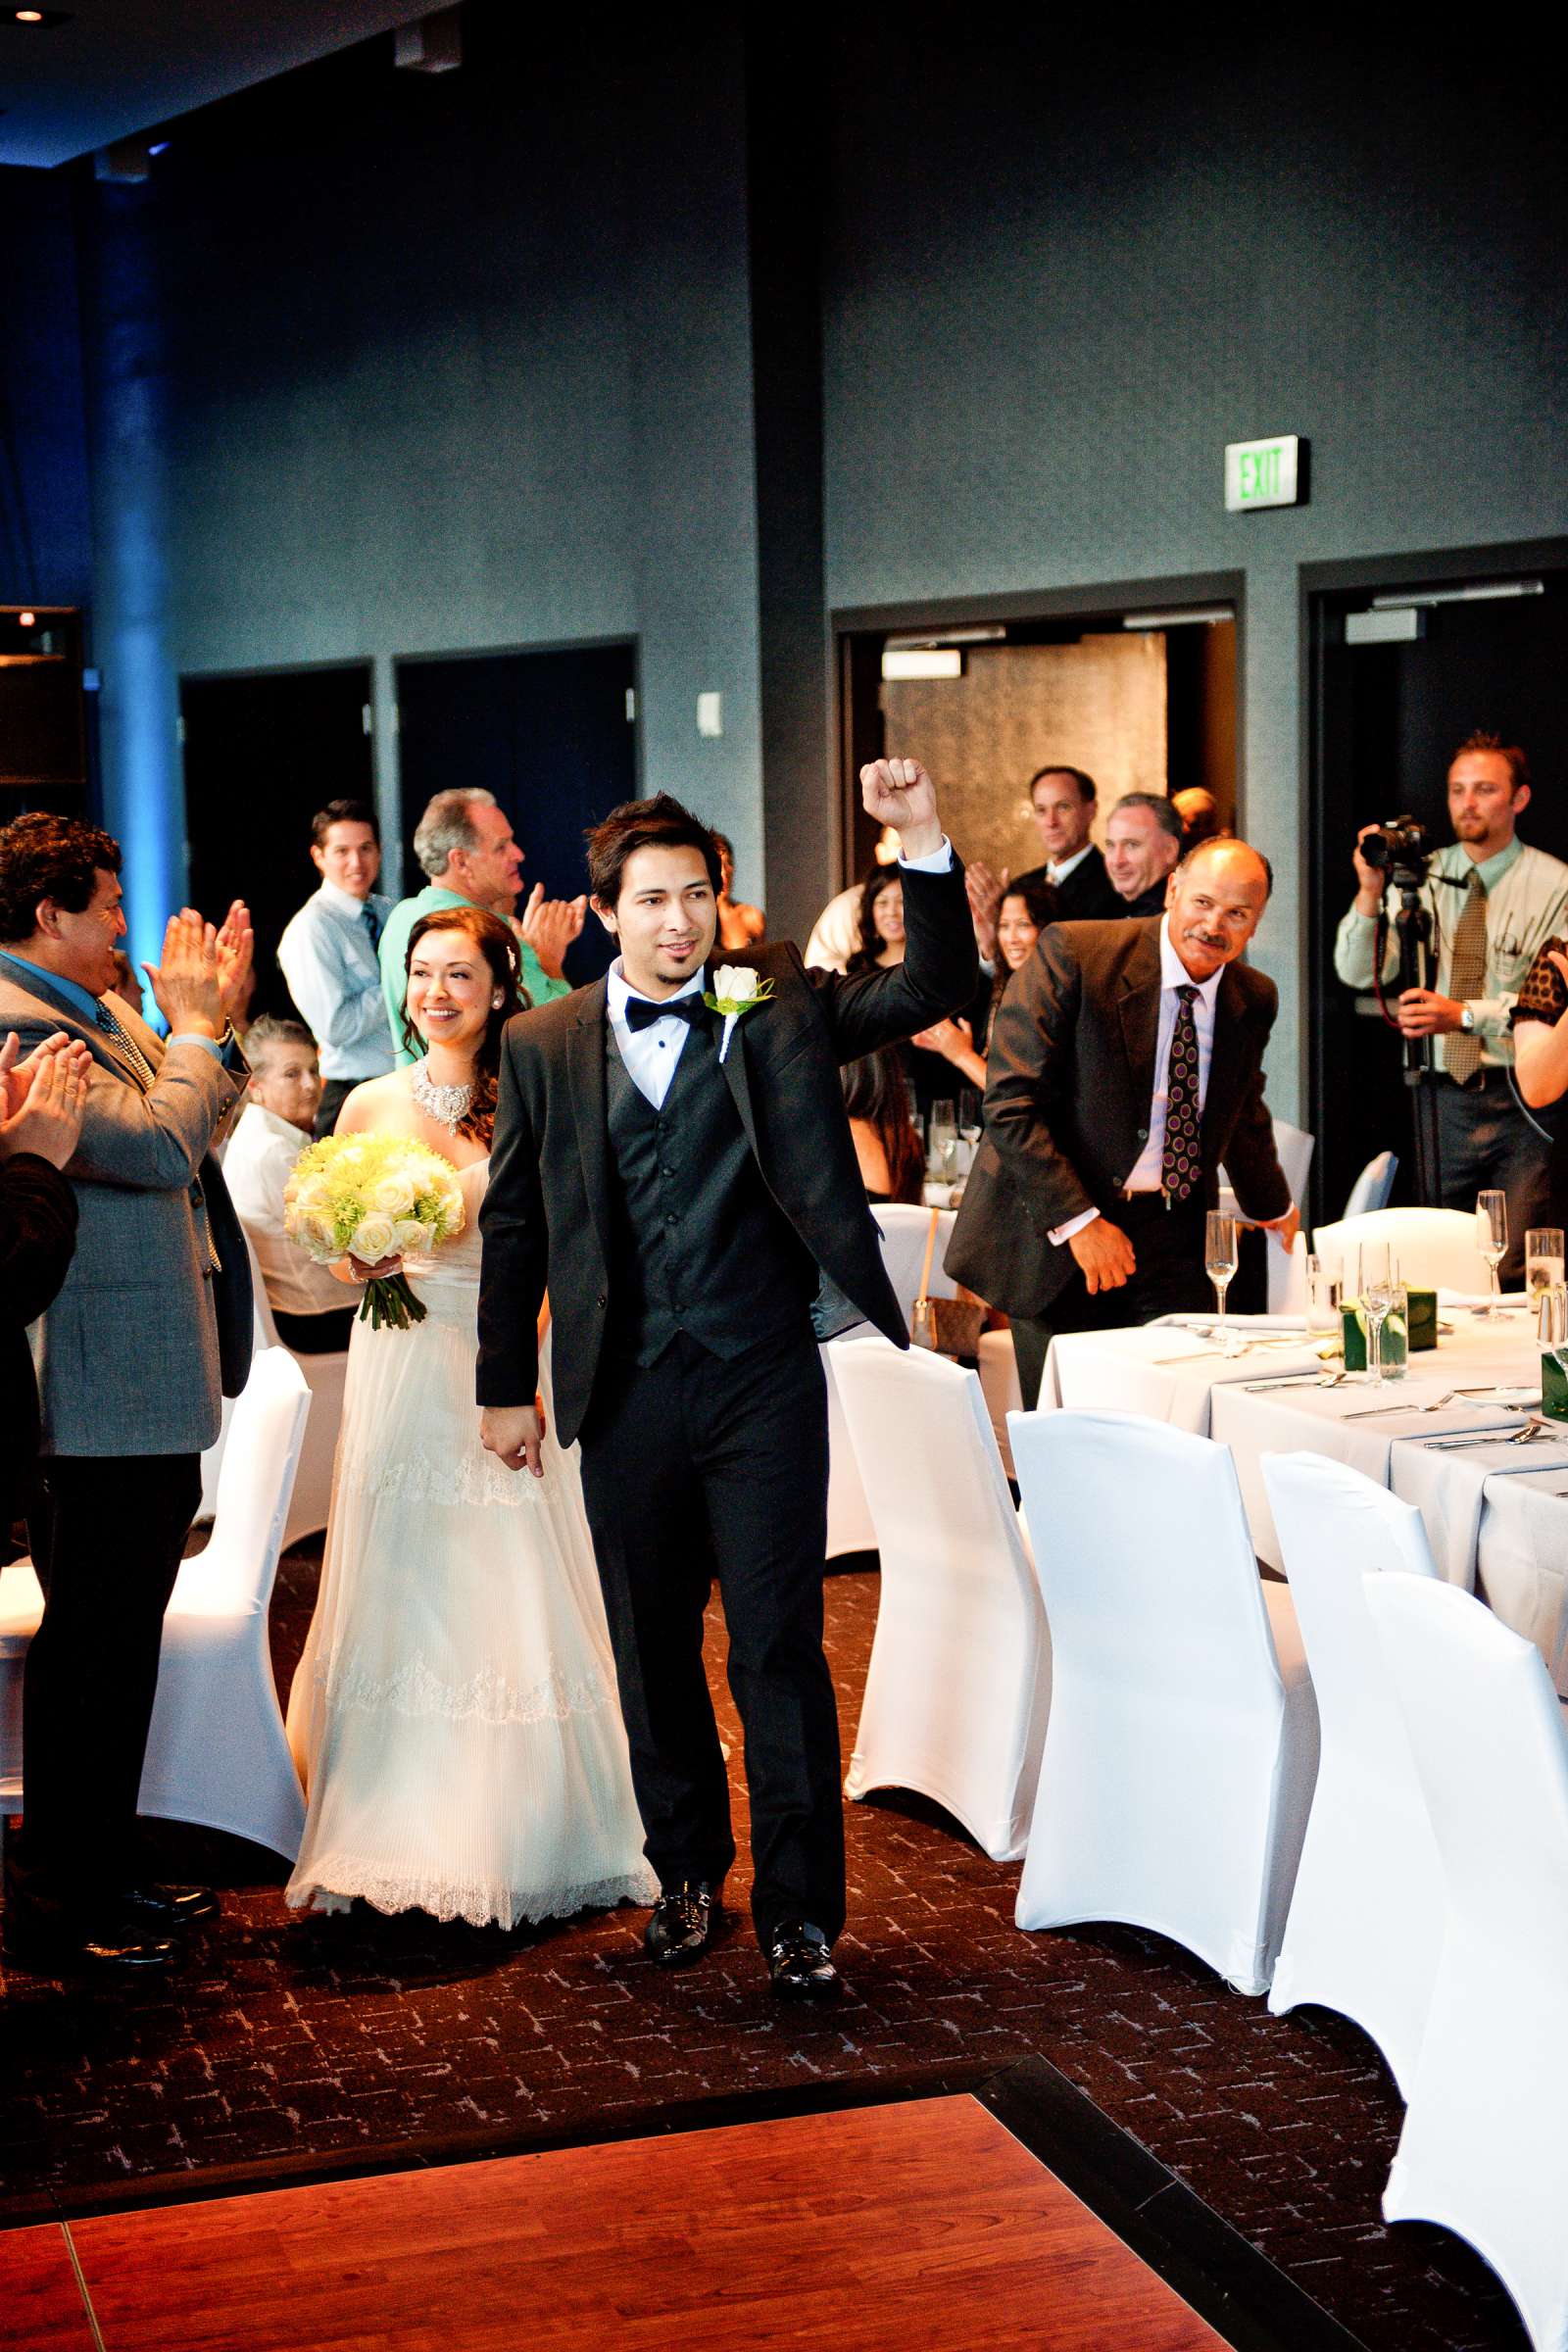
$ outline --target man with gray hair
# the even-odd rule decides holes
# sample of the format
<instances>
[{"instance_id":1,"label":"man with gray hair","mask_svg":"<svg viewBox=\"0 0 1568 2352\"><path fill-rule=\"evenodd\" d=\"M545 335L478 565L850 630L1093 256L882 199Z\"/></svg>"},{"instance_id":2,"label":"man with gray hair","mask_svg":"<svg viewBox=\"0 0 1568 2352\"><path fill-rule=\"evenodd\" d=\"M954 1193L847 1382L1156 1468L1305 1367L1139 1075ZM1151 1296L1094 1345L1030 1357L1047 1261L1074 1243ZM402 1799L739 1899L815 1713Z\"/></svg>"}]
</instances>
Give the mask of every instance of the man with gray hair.
<instances>
[{"instance_id":1,"label":"man with gray hair","mask_svg":"<svg viewBox=\"0 0 1568 2352\"><path fill-rule=\"evenodd\" d=\"M1121 903L1119 913L1122 918L1159 914L1165 906L1168 878L1184 852L1182 817L1166 796L1136 790L1121 797L1106 822L1104 859L1110 882Z\"/></svg>"},{"instance_id":2,"label":"man with gray hair","mask_svg":"<svg viewBox=\"0 0 1568 2352\"><path fill-rule=\"evenodd\" d=\"M515 913L524 855L493 794L480 787L456 787L436 794L426 808L414 836L415 857L428 880L423 890L400 902L388 915L378 946L383 992L399 1065L418 1059L423 1047L407 1041L403 1018L408 942L415 926L425 914L466 904L482 907L509 923L519 940L521 985L534 1006L570 992L564 971L564 954L583 929L587 905L585 894L570 901L547 902L542 885L536 884L519 918Z\"/></svg>"}]
</instances>

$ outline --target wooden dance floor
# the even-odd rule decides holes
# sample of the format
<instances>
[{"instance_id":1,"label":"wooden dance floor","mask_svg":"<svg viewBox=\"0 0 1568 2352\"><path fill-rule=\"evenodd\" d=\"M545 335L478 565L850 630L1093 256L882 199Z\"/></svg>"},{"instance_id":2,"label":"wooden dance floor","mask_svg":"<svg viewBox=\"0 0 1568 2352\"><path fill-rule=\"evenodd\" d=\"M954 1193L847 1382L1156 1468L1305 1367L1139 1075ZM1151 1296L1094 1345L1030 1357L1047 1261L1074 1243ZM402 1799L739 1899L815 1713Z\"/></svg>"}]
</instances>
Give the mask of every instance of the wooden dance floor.
<instances>
[{"instance_id":1,"label":"wooden dance floor","mask_svg":"<svg viewBox=\"0 0 1568 2352\"><path fill-rule=\"evenodd\" d=\"M976 2101L956 2096L397 2174L18 2230L0 2235L0 2334L10 2352L481 2352L610 2346L616 2352L732 2352L735 2346L835 2345L835 2352L1065 2351L1137 2344L1140 2352L1185 2352L1225 2342Z\"/></svg>"}]
</instances>

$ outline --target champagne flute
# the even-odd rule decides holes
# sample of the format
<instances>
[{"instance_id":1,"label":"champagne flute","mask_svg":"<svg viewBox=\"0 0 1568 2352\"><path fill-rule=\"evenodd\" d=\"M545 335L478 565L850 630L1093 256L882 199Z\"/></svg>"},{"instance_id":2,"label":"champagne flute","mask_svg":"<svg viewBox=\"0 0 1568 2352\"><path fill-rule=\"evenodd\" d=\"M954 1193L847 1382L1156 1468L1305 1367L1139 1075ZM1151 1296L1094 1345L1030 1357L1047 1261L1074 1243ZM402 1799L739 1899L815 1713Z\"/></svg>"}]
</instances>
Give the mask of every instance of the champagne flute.
<instances>
[{"instance_id":1,"label":"champagne flute","mask_svg":"<svg viewBox=\"0 0 1568 2352\"><path fill-rule=\"evenodd\" d=\"M957 1138L957 1127L955 1103L950 1098L932 1102L927 1129L928 1156L928 1174L934 1179L952 1183L954 1176L954 1158Z\"/></svg>"},{"instance_id":2,"label":"champagne flute","mask_svg":"<svg viewBox=\"0 0 1568 2352\"><path fill-rule=\"evenodd\" d=\"M965 1089L960 1092L957 1106L957 1122L959 1134L972 1145L978 1142L982 1129L981 1096L975 1089Z\"/></svg>"},{"instance_id":3,"label":"champagne flute","mask_svg":"<svg viewBox=\"0 0 1568 2352\"><path fill-rule=\"evenodd\" d=\"M1343 1285L1340 1262L1309 1254L1305 1260L1306 1282L1305 1327L1309 1340L1336 1342L1334 1352L1341 1352Z\"/></svg>"},{"instance_id":4,"label":"champagne flute","mask_svg":"<svg viewBox=\"0 0 1568 2352\"><path fill-rule=\"evenodd\" d=\"M1479 1316L1492 1317L1500 1312L1498 1301L1500 1294L1499 1267L1508 1246L1506 1196L1502 1190L1483 1190L1478 1195L1476 1210L1478 1247L1488 1265L1491 1283L1491 1302L1476 1311Z\"/></svg>"},{"instance_id":5,"label":"champagne flute","mask_svg":"<svg viewBox=\"0 0 1568 2352\"><path fill-rule=\"evenodd\" d=\"M1236 1215L1220 1211L1208 1211L1205 1218L1205 1269L1214 1287L1217 1301L1218 1335L1221 1351L1227 1355L1237 1352L1240 1344L1227 1329L1225 1321L1225 1299L1229 1284L1238 1268L1238 1232Z\"/></svg>"},{"instance_id":6,"label":"champagne flute","mask_svg":"<svg viewBox=\"0 0 1568 2352\"><path fill-rule=\"evenodd\" d=\"M1362 1244L1360 1257L1359 1294L1367 1324L1369 1385L1377 1389L1386 1385L1382 1359L1382 1335L1385 1322L1394 1304L1399 1279L1396 1255L1387 1243Z\"/></svg>"}]
</instances>

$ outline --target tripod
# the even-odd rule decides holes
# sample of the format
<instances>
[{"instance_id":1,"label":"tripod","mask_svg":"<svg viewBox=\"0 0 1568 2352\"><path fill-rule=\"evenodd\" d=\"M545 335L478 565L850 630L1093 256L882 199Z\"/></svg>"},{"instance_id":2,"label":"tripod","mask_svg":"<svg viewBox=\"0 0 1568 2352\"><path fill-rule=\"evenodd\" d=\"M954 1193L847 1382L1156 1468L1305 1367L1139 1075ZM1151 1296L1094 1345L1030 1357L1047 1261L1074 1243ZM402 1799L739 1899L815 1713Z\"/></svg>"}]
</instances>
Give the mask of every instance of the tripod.
<instances>
[{"instance_id":1,"label":"tripod","mask_svg":"<svg viewBox=\"0 0 1568 2352\"><path fill-rule=\"evenodd\" d=\"M1423 1205L1442 1206L1442 1172L1437 1092L1439 1073L1435 1067L1432 1037L1403 1039L1403 1079L1412 1096L1416 1195ZM1400 895L1400 910L1394 919L1398 952L1398 988L1401 993L1407 989L1431 987L1434 967L1431 952L1433 916L1420 900L1421 877L1406 869L1396 869L1394 878Z\"/></svg>"}]
</instances>

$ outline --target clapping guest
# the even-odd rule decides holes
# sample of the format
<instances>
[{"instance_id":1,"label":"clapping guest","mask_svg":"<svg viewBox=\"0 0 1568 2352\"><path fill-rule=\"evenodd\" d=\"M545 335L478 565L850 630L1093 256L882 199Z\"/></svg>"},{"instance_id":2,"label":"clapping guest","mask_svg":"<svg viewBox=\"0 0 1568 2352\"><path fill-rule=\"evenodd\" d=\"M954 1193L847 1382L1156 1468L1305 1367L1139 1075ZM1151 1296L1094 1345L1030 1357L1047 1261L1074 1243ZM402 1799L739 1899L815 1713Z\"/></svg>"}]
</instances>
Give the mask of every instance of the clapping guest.
<instances>
[{"instance_id":1,"label":"clapping guest","mask_svg":"<svg viewBox=\"0 0 1568 2352\"><path fill-rule=\"evenodd\" d=\"M355 1085L390 1070L394 1061L393 1033L382 997L378 944L393 903L375 890L380 864L379 831L373 809L362 800L342 799L329 803L313 818L311 858L321 878L319 887L286 925L276 953L293 1000L318 1043L323 1080L317 1115L317 1134L330 1134L343 1101Z\"/></svg>"},{"instance_id":2,"label":"clapping guest","mask_svg":"<svg viewBox=\"0 0 1568 2352\"><path fill-rule=\"evenodd\" d=\"M913 1125L907 1086L897 1048L886 1047L842 1066L840 1076L845 1107L867 1200L873 1203L919 1203L922 1197L924 1159L918 1132Z\"/></svg>"},{"instance_id":3,"label":"clapping guest","mask_svg":"<svg viewBox=\"0 0 1568 2352\"><path fill-rule=\"evenodd\" d=\"M940 1054L959 1070L967 1085L984 1091L991 1037L998 1008L1008 982L1031 956L1043 928L1057 919L1055 894L1051 884L1026 876L1004 891L996 921L997 967L991 989L984 1031L978 1045L970 1022L961 1018L950 1019L916 1035L914 1046Z\"/></svg>"},{"instance_id":4,"label":"clapping guest","mask_svg":"<svg viewBox=\"0 0 1568 2352\"><path fill-rule=\"evenodd\" d=\"M90 1059L87 1050L57 1031L24 1063L14 1031L0 1046L0 1563L15 1555L12 1528L34 1507L39 1422L36 1383L26 1329L56 1298L71 1263L77 1224L76 1196L62 1173L79 1140Z\"/></svg>"},{"instance_id":5,"label":"clapping guest","mask_svg":"<svg viewBox=\"0 0 1568 2352\"><path fill-rule=\"evenodd\" d=\"M245 1040L250 1072L245 1103L222 1157L224 1175L234 1206L255 1251L279 1340L298 1354L322 1354L348 1348L355 1309L344 1304L342 1287L329 1269L317 1264L287 1239L284 1226L284 1190L300 1154L311 1141L322 1087L315 1041L301 1023L265 1016L254 1023Z\"/></svg>"},{"instance_id":6,"label":"clapping guest","mask_svg":"<svg viewBox=\"0 0 1568 2352\"><path fill-rule=\"evenodd\" d=\"M847 976L901 965L906 954L903 882L901 866L874 868L862 885L859 917L859 944L847 964ZM928 1116L933 1102L952 1095L953 1081L944 1054L923 1049L917 1041L897 1047L915 1108L922 1118ZM971 1035L977 1018L983 1024L985 998L983 994L962 1017Z\"/></svg>"},{"instance_id":7,"label":"clapping guest","mask_svg":"<svg viewBox=\"0 0 1568 2352\"><path fill-rule=\"evenodd\" d=\"M77 1248L63 1286L35 1328L41 1414L40 1496L29 1526L45 1612L27 1653L24 1696L24 1832L6 1845L3 1936L8 1958L49 1972L164 1970L179 1956L178 1931L217 1912L211 1889L159 1884L138 1844L135 1811L157 1681L163 1619L200 1494L199 1455L219 1435L221 1393L237 1394L249 1369L253 1314L247 1253L212 1147L241 1094L246 1073L227 1021L253 954L248 913L237 902L218 931L188 908L169 921L160 964L144 966L171 1036L162 1041L114 991L114 952L124 933L118 843L83 821L33 811L0 829L0 1025L34 1047L61 1033L86 1048L92 1063L79 1143L65 1166L79 1212Z\"/></svg>"}]
</instances>

